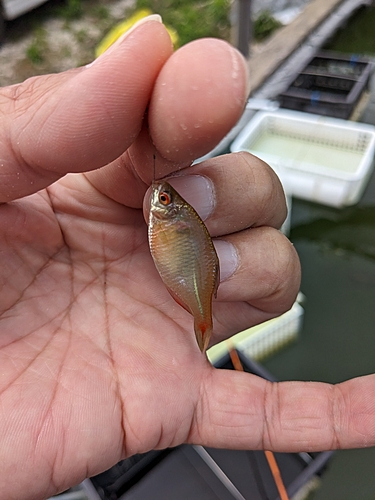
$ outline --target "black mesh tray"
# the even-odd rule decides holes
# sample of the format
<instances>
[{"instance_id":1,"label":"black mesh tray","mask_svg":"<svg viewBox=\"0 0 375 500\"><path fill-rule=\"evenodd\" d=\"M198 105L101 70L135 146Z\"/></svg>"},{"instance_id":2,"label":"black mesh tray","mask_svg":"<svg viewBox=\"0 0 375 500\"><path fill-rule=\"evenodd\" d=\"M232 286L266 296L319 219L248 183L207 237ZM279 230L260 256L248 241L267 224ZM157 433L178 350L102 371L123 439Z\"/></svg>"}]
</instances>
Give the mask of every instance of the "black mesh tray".
<instances>
[{"instance_id":1,"label":"black mesh tray","mask_svg":"<svg viewBox=\"0 0 375 500\"><path fill-rule=\"evenodd\" d=\"M282 107L301 111L347 119L351 114L367 85L373 66L372 61L368 58L322 51L310 60L306 67L296 78L286 91L278 96Z\"/></svg>"}]
</instances>

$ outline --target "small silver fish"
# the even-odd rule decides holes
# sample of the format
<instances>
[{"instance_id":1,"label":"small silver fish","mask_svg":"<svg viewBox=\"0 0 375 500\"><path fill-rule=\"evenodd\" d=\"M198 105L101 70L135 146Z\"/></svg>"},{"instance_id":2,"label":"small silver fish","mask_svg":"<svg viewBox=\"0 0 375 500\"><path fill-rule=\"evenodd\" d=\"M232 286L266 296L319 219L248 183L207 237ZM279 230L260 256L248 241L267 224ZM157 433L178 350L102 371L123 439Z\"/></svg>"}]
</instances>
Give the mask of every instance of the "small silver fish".
<instances>
[{"instance_id":1,"label":"small silver fish","mask_svg":"<svg viewBox=\"0 0 375 500\"><path fill-rule=\"evenodd\" d=\"M193 315L196 339L200 349L203 353L207 349L212 333L212 298L216 295L219 282L219 261L213 243L206 227L196 211L178 193L167 181L153 181L148 230L150 251L157 269L167 289L175 301Z\"/></svg>"}]
</instances>

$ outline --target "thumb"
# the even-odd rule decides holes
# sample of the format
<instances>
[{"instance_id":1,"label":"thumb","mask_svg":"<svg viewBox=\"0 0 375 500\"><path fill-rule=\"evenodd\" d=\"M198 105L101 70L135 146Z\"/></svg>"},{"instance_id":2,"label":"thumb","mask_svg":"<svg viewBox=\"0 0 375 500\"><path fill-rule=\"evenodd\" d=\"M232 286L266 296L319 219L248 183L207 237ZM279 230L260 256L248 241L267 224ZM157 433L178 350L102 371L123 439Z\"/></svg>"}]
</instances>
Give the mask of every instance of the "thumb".
<instances>
[{"instance_id":1,"label":"thumb","mask_svg":"<svg viewBox=\"0 0 375 500\"><path fill-rule=\"evenodd\" d=\"M0 187L0 202L9 201L35 192L49 185L66 173L92 170L111 162L127 149L139 132L157 75L172 52L172 45L168 34L158 16L150 16L134 27L126 36L90 65L63 73L32 78L20 84L0 89L0 119L2 123L0 134L0 172L2 180Z\"/></svg>"}]
</instances>

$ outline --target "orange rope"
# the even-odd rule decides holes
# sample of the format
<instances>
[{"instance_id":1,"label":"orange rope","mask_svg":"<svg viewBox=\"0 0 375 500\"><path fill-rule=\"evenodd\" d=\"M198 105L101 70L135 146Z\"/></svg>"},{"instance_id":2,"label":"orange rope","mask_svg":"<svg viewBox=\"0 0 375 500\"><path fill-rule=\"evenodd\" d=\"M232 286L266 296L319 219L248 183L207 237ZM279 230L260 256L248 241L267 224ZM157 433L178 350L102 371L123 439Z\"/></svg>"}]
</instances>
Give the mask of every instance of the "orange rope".
<instances>
[{"instance_id":1,"label":"orange rope","mask_svg":"<svg viewBox=\"0 0 375 500\"><path fill-rule=\"evenodd\" d=\"M264 452L267 460L274 479L276 484L277 489L281 500L289 500L289 498L282 479L279 467L278 466L273 452L266 450Z\"/></svg>"},{"instance_id":2,"label":"orange rope","mask_svg":"<svg viewBox=\"0 0 375 500\"><path fill-rule=\"evenodd\" d=\"M237 350L236 351L233 347L229 352L229 353L234 369L238 371L244 371L244 369L240 360Z\"/></svg>"},{"instance_id":3,"label":"orange rope","mask_svg":"<svg viewBox=\"0 0 375 500\"><path fill-rule=\"evenodd\" d=\"M273 477L281 500L289 500L287 492L281 476L280 470L278 466L273 452L266 450L264 452L271 471ZM237 352L234 348L229 349L229 353L234 369L238 371L244 371L243 367Z\"/></svg>"}]
</instances>

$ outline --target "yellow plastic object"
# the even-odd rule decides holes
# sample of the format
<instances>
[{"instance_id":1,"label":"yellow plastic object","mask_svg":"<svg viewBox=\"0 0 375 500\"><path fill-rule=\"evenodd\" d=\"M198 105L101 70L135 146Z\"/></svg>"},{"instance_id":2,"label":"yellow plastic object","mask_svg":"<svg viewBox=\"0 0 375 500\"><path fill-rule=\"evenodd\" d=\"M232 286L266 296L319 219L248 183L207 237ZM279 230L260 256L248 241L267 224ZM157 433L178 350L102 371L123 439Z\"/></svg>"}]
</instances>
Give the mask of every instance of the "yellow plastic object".
<instances>
[{"instance_id":1,"label":"yellow plastic object","mask_svg":"<svg viewBox=\"0 0 375 500\"><path fill-rule=\"evenodd\" d=\"M102 39L98 45L95 50L95 56L98 57L108 49L116 40L133 26L137 22L143 18L148 16L152 14L151 10L147 9L140 9L134 13L131 17L121 22L113 27L106 36ZM171 38L173 45L176 47L178 43L178 36L177 31L170 27L166 27L167 30Z\"/></svg>"}]
</instances>

